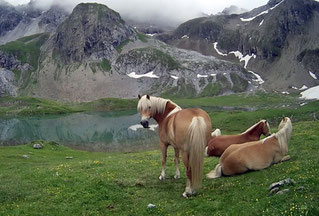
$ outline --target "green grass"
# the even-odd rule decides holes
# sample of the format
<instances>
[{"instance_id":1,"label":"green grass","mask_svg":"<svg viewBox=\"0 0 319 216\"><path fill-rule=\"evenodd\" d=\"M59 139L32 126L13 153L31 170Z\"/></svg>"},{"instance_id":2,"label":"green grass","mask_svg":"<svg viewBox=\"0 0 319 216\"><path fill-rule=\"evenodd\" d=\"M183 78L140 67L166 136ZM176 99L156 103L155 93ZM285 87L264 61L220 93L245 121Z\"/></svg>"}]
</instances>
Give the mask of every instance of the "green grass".
<instances>
[{"instance_id":1,"label":"green grass","mask_svg":"<svg viewBox=\"0 0 319 216\"><path fill-rule=\"evenodd\" d=\"M146 35L142 33L139 33L138 31L137 35L138 39L143 42L146 43L148 42L147 35Z\"/></svg>"},{"instance_id":2,"label":"green grass","mask_svg":"<svg viewBox=\"0 0 319 216\"><path fill-rule=\"evenodd\" d=\"M208 106L212 107L221 106L247 107L252 108L250 107L261 108L267 108L272 107L279 108L285 105L293 106L298 105L300 101L295 97L285 96L278 94L266 93L260 92L255 93L245 93L235 94L224 96L209 97L199 98L186 98L188 99L170 97L174 102L183 107L195 107Z\"/></svg>"},{"instance_id":3,"label":"green grass","mask_svg":"<svg viewBox=\"0 0 319 216\"><path fill-rule=\"evenodd\" d=\"M10 54L14 56L23 64L27 63L33 67L24 73L20 73L22 72L14 68L15 78L16 81L22 78L21 86L20 87L20 91L27 87L30 82L31 78L33 72L37 70L39 65L40 52L41 52L40 48L45 42L49 37L49 33L40 33L42 34L37 34L21 38L15 41L10 42L0 46L0 50L6 53Z\"/></svg>"},{"instance_id":4,"label":"green grass","mask_svg":"<svg viewBox=\"0 0 319 216\"><path fill-rule=\"evenodd\" d=\"M137 99L131 100L120 99L114 98L108 98L100 99L95 101L82 103L65 103L44 99L28 97L2 97L0 100L0 116L9 115L18 115L22 116L27 115L36 115L55 114L59 114L75 112L90 111L100 111L121 110L136 109Z\"/></svg>"},{"instance_id":5,"label":"green grass","mask_svg":"<svg viewBox=\"0 0 319 216\"><path fill-rule=\"evenodd\" d=\"M73 106L86 111L102 111L121 110L127 110L136 109L137 105L137 99L127 99L109 98L102 98L104 99L100 99L90 102L81 103Z\"/></svg>"},{"instance_id":6,"label":"green grass","mask_svg":"<svg viewBox=\"0 0 319 216\"><path fill-rule=\"evenodd\" d=\"M0 46L0 50L13 55L16 56L21 63L29 63L33 68L35 71L38 67L38 61L40 54L40 48L47 39L48 39L49 35L44 33L42 34L38 34L25 37L22 38L12 42L10 42Z\"/></svg>"},{"instance_id":7,"label":"green grass","mask_svg":"<svg viewBox=\"0 0 319 216\"><path fill-rule=\"evenodd\" d=\"M133 42L131 41L133 40L127 39L123 41L120 45L116 47L117 52L120 53L122 52L123 47L129 43L129 42Z\"/></svg>"},{"instance_id":8,"label":"green grass","mask_svg":"<svg viewBox=\"0 0 319 216\"><path fill-rule=\"evenodd\" d=\"M220 84L216 83L217 84L213 83L215 84L211 83L209 83L202 91L199 96L202 97L215 96L219 94L221 90L221 88Z\"/></svg>"},{"instance_id":9,"label":"green grass","mask_svg":"<svg viewBox=\"0 0 319 216\"><path fill-rule=\"evenodd\" d=\"M317 153L319 149L319 121L293 123L294 131L289 147L290 161L274 165L264 170L244 174L231 177L225 177L213 180L204 178L202 188L196 196L186 199L181 196L185 186L185 168L181 166L181 179L174 180L173 151L169 147L167 167L167 178L164 182L158 180L161 164L161 154L159 150L134 153L94 153L74 150L52 143L44 143L45 147L40 150L33 149L31 144L12 147L0 147L0 165L1 169L0 178L0 215L318 215L319 179L318 169L319 159ZM291 190L283 195L269 195L268 187L272 183L287 178L293 178L297 184L284 186ZM208 173L219 161L215 158L205 158L204 173ZM146 208L149 203L156 204L155 208L150 209ZM26 159L22 156L27 154L30 158ZM65 159L70 156L74 159Z\"/></svg>"},{"instance_id":10,"label":"green grass","mask_svg":"<svg viewBox=\"0 0 319 216\"><path fill-rule=\"evenodd\" d=\"M27 97L4 97L0 98L0 116L5 115L34 115L55 114L59 114L73 112L81 111L81 110L65 104L50 100L37 98Z\"/></svg>"}]
</instances>

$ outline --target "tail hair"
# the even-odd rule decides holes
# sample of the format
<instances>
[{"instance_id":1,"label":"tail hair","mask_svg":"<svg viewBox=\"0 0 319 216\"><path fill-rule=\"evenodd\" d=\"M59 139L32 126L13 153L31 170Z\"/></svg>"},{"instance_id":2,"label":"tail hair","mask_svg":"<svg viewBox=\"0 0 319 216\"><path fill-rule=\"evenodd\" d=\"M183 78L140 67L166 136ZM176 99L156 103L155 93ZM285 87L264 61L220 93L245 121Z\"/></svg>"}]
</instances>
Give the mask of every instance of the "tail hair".
<instances>
[{"instance_id":1,"label":"tail hair","mask_svg":"<svg viewBox=\"0 0 319 216\"><path fill-rule=\"evenodd\" d=\"M207 127L205 121L203 117L193 117L193 118L188 130L189 152L189 164L191 171L191 186L194 190L200 187L202 183L203 167L204 157L204 153L205 147L207 143L206 136L206 129Z\"/></svg>"},{"instance_id":2,"label":"tail hair","mask_svg":"<svg viewBox=\"0 0 319 216\"><path fill-rule=\"evenodd\" d=\"M217 178L222 176L222 167L220 163L216 165L215 169L210 172L206 175L208 179L209 178L212 179Z\"/></svg>"}]
</instances>

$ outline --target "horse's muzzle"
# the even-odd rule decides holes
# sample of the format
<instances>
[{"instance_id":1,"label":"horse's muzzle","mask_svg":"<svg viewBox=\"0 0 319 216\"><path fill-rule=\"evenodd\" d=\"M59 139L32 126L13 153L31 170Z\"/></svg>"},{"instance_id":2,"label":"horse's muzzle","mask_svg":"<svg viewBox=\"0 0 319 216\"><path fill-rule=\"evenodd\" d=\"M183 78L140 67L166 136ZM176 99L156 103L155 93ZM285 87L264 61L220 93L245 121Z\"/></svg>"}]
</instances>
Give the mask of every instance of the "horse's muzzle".
<instances>
[{"instance_id":1,"label":"horse's muzzle","mask_svg":"<svg viewBox=\"0 0 319 216\"><path fill-rule=\"evenodd\" d=\"M145 128L149 128L149 122L147 120L143 120L140 122L143 127Z\"/></svg>"}]
</instances>

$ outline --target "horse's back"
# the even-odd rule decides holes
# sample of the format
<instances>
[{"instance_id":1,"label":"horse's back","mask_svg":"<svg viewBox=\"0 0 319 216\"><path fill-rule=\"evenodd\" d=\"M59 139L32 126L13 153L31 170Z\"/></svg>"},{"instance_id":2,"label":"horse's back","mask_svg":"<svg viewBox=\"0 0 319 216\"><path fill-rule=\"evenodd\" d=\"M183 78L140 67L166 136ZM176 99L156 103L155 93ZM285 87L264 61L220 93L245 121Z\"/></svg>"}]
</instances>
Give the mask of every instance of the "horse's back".
<instances>
[{"instance_id":1,"label":"horse's back","mask_svg":"<svg viewBox=\"0 0 319 216\"><path fill-rule=\"evenodd\" d=\"M221 136L211 137L208 143L208 155L213 156L221 156L223 153L230 145L235 144L240 144L240 140L241 142L239 135L219 135Z\"/></svg>"},{"instance_id":2,"label":"horse's back","mask_svg":"<svg viewBox=\"0 0 319 216\"><path fill-rule=\"evenodd\" d=\"M232 145L228 148L226 150L222 156L221 161L223 165L223 171L225 175L229 175L238 174L244 172L248 170L260 170L270 166L273 161L276 151L272 145L265 145L261 139L260 141L256 141L244 143L239 145Z\"/></svg>"},{"instance_id":3,"label":"horse's back","mask_svg":"<svg viewBox=\"0 0 319 216\"><path fill-rule=\"evenodd\" d=\"M209 116L204 110L197 108L192 108L188 109L183 109L177 112L174 117L174 121L173 123L174 129L176 136L177 142L184 142L186 139L188 135L188 130L190 126L191 123L195 117L203 118L203 119L205 123L206 136L206 140L208 140L210 136L211 128L211 120Z\"/></svg>"}]
</instances>

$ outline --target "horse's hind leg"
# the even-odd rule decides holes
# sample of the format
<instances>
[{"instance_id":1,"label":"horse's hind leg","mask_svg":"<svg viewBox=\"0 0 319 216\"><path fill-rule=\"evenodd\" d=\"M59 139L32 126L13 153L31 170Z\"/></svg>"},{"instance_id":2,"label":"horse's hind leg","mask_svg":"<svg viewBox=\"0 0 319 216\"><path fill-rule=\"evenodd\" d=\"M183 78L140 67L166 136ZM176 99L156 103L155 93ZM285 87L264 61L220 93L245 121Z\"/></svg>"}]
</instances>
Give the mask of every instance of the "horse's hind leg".
<instances>
[{"instance_id":1,"label":"horse's hind leg","mask_svg":"<svg viewBox=\"0 0 319 216\"><path fill-rule=\"evenodd\" d=\"M178 148L174 148L175 152L175 161L176 171L174 177L175 179L179 179L180 177L179 162L179 150Z\"/></svg>"},{"instance_id":2,"label":"horse's hind leg","mask_svg":"<svg viewBox=\"0 0 319 216\"><path fill-rule=\"evenodd\" d=\"M165 178L165 170L166 162L167 154L167 150L168 146L161 142L160 145L162 153L162 168L161 175L159 177L160 180L164 180Z\"/></svg>"},{"instance_id":3,"label":"horse's hind leg","mask_svg":"<svg viewBox=\"0 0 319 216\"><path fill-rule=\"evenodd\" d=\"M183 162L185 166L186 172L186 176L187 178L185 192L181 195L186 198L190 196L196 192L192 190L191 185L191 170L189 164L189 156L187 152L183 152L182 155Z\"/></svg>"}]
</instances>

